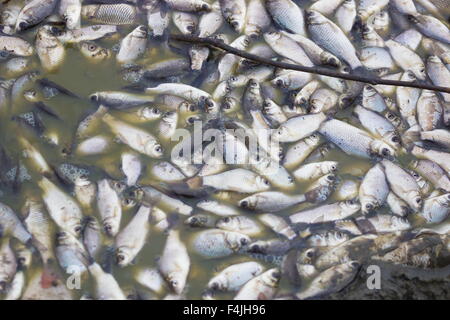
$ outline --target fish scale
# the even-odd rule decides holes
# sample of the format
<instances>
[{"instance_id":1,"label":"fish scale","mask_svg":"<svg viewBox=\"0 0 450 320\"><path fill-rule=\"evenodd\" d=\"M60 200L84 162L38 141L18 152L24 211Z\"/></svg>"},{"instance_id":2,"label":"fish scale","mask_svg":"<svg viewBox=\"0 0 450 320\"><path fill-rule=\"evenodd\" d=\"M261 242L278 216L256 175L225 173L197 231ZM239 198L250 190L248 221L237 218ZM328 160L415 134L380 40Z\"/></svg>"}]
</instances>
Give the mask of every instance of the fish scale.
<instances>
[{"instance_id":1,"label":"fish scale","mask_svg":"<svg viewBox=\"0 0 450 320\"><path fill-rule=\"evenodd\" d=\"M112 4L110 5L99 5L92 18L92 20L101 23L121 25L127 25L132 23L136 20L137 16L136 8L134 6L126 4Z\"/></svg>"}]
</instances>

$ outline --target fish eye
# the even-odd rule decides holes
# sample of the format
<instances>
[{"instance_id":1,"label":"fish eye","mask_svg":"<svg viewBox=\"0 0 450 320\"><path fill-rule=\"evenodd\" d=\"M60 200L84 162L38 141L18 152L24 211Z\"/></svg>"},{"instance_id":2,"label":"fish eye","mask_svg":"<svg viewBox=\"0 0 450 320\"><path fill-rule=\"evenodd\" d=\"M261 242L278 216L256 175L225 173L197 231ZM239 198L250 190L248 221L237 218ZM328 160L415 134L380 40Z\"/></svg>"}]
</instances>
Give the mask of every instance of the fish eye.
<instances>
[{"instance_id":1,"label":"fish eye","mask_svg":"<svg viewBox=\"0 0 450 320\"><path fill-rule=\"evenodd\" d=\"M277 81L276 79L275 85L279 87L282 87L284 85L283 80L279 79Z\"/></svg>"},{"instance_id":2,"label":"fish eye","mask_svg":"<svg viewBox=\"0 0 450 320\"><path fill-rule=\"evenodd\" d=\"M337 170L337 166L333 164L334 165L331 165L330 169L333 171Z\"/></svg>"},{"instance_id":3,"label":"fish eye","mask_svg":"<svg viewBox=\"0 0 450 320\"><path fill-rule=\"evenodd\" d=\"M390 151L386 148L383 148L382 151L382 155L386 157L390 155Z\"/></svg>"},{"instance_id":4,"label":"fish eye","mask_svg":"<svg viewBox=\"0 0 450 320\"><path fill-rule=\"evenodd\" d=\"M335 176L333 175L328 175L327 178L328 181L334 181L335 180Z\"/></svg>"},{"instance_id":5,"label":"fish eye","mask_svg":"<svg viewBox=\"0 0 450 320\"><path fill-rule=\"evenodd\" d=\"M223 105L223 108L228 110L231 109L231 106L229 102L225 102Z\"/></svg>"},{"instance_id":6,"label":"fish eye","mask_svg":"<svg viewBox=\"0 0 450 320\"><path fill-rule=\"evenodd\" d=\"M134 199L126 198L125 197L124 202L125 206L129 206L127 207L133 206L135 205L135 201Z\"/></svg>"},{"instance_id":7,"label":"fish eye","mask_svg":"<svg viewBox=\"0 0 450 320\"><path fill-rule=\"evenodd\" d=\"M240 206L243 208L248 208L249 203L247 202L249 201L241 201Z\"/></svg>"},{"instance_id":8,"label":"fish eye","mask_svg":"<svg viewBox=\"0 0 450 320\"><path fill-rule=\"evenodd\" d=\"M205 3L201 5L201 9L204 10L209 10L210 8L211 7L207 4Z\"/></svg>"},{"instance_id":9,"label":"fish eye","mask_svg":"<svg viewBox=\"0 0 450 320\"><path fill-rule=\"evenodd\" d=\"M233 21L230 23L233 28L237 28L239 26L239 22L237 21Z\"/></svg>"},{"instance_id":10,"label":"fish eye","mask_svg":"<svg viewBox=\"0 0 450 320\"><path fill-rule=\"evenodd\" d=\"M270 185L270 183L267 179L263 179L263 183L266 185Z\"/></svg>"},{"instance_id":11,"label":"fish eye","mask_svg":"<svg viewBox=\"0 0 450 320\"><path fill-rule=\"evenodd\" d=\"M193 124L195 121L195 117L189 117L187 120L188 123Z\"/></svg>"},{"instance_id":12,"label":"fish eye","mask_svg":"<svg viewBox=\"0 0 450 320\"><path fill-rule=\"evenodd\" d=\"M97 94L94 94L90 96L90 100L95 102L99 100L99 98Z\"/></svg>"},{"instance_id":13,"label":"fish eye","mask_svg":"<svg viewBox=\"0 0 450 320\"><path fill-rule=\"evenodd\" d=\"M112 226L108 224L107 223L104 227L104 228L106 232L106 233L110 233L112 230Z\"/></svg>"},{"instance_id":14,"label":"fish eye","mask_svg":"<svg viewBox=\"0 0 450 320\"><path fill-rule=\"evenodd\" d=\"M148 29L144 26L140 26L139 29L141 31L146 32L147 30Z\"/></svg>"},{"instance_id":15,"label":"fish eye","mask_svg":"<svg viewBox=\"0 0 450 320\"><path fill-rule=\"evenodd\" d=\"M249 243L248 239L244 238L241 238L240 241L241 245L245 246L246 245Z\"/></svg>"},{"instance_id":16,"label":"fish eye","mask_svg":"<svg viewBox=\"0 0 450 320\"><path fill-rule=\"evenodd\" d=\"M174 288L178 286L178 281L176 280L171 280L170 283L171 287Z\"/></svg>"},{"instance_id":17,"label":"fish eye","mask_svg":"<svg viewBox=\"0 0 450 320\"><path fill-rule=\"evenodd\" d=\"M420 205L422 203L422 199L419 197L418 196L415 200L416 203Z\"/></svg>"},{"instance_id":18,"label":"fish eye","mask_svg":"<svg viewBox=\"0 0 450 320\"><path fill-rule=\"evenodd\" d=\"M116 181L115 180L114 185L117 189L121 189L125 188L125 185L122 183L118 181Z\"/></svg>"},{"instance_id":19,"label":"fish eye","mask_svg":"<svg viewBox=\"0 0 450 320\"><path fill-rule=\"evenodd\" d=\"M281 277L281 273L279 271L276 271L272 272L272 277L275 279L280 279Z\"/></svg>"},{"instance_id":20,"label":"fish eye","mask_svg":"<svg viewBox=\"0 0 450 320\"><path fill-rule=\"evenodd\" d=\"M222 220L226 223L230 222L230 218L228 217L226 217Z\"/></svg>"},{"instance_id":21,"label":"fish eye","mask_svg":"<svg viewBox=\"0 0 450 320\"><path fill-rule=\"evenodd\" d=\"M121 262L125 260L125 259L124 255L120 254L118 255L117 256L117 262Z\"/></svg>"},{"instance_id":22,"label":"fish eye","mask_svg":"<svg viewBox=\"0 0 450 320\"><path fill-rule=\"evenodd\" d=\"M398 136L394 136L391 140L392 140L392 142L396 143L400 142L400 138Z\"/></svg>"},{"instance_id":23,"label":"fish eye","mask_svg":"<svg viewBox=\"0 0 450 320\"><path fill-rule=\"evenodd\" d=\"M157 146L155 149L156 152L158 153L162 153L163 150L161 146Z\"/></svg>"},{"instance_id":24,"label":"fish eye","mask_svg":"<svg viewBox=\"0 0 450 320\"><path fill-rule=\"evenodd\" d=\"M82 229L81 226L77 226L74 228L74 232L77 234L82 231L80 230Z\"/></svg>"},{"instance_id":25,"label":"fish eye","mask_svg":"<svg viewBox=\"0 0 450 320\"><path fill-rule=\"evenodd\" d=\"M372 204L369 203L365 205L365 208L368 210L372 210L373 208Z\"/></svg>"},{"instance_id":26,"label":"fish eye","mask_svg":"<svg viewBox=\"0 0 450 320\"><path fill-rule=\"evenodd\" d=\"M219 289L219 284L217 282L212 282L214 283L211 283L210 287L212 288L210 289L217 290Z\"/></svg>"},{"instance_id":27,"label":"fish eye","mask_svg":"<svg viewBox=\"0 0 450 320\"><path fill-rule=\"evenodd\" d=\"M18 264L20 265L24 265L26 261L27 260L23 257L19 257L17 260Z\"/></svg>"},{"instance_id":28,"label":"fish eye","mask_svg":"<svg viewBox=\"0 0 450 320\"><path fill-rule=\"evenodd\" d=\"M20 22L18 26L19 26L19 30L20 28L21 30L25 28L27 26L26 22Z\"/></svg>"},{"instance_id":29,"label":"fish eye","mask_svg":"<svg viewBox=\"0 0 450 320\"><path fill-rule=\"evenodd\" d=\"M306 252L306 257L311 258L313 258L314 254L314 251L312 249L308 249Z\"/></svg>"},{"instance_id":30,"label":"fish eye","mask_svg":"<svg viewBox=\"0 0 450 320\"><path fill-rule=\"evenodd\" d=\"M97 46L93 44L89 44L88 46L88 50L91 51L95 51L97 48Z\"/></svg>"}]
</instances>

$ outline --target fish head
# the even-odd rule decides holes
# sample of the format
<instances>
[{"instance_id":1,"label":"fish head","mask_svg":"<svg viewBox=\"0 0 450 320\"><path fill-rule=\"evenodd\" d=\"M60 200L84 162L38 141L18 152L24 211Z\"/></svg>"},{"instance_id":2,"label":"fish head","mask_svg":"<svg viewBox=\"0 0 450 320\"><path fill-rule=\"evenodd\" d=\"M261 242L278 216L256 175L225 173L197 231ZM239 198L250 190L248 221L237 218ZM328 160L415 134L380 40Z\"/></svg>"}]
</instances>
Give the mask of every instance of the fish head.
<instances>
[{"instance_id":1,"label":"fish head","mask_svg":"<svg viewBox=\"0 0 450 320\"><path fill-rule=\"evenodd\" d=\"M370 152L374 155L380 156L380 157L389 159L393 158L396 154L395 150L389 145L383 141L381 140L373 140L370 145Z\"/></svg>"},{"instance_id":2,"label":"fish head","mask_svg":"<svg viewBox=\"0 0 450 320\"><path fill-rule=\"evenodd\" d=\"M198 11L203 11L208 12L212 10L212 6L216 7L217 9L217 6L215 6L215 3L211 5L203 1L199 1L198 3L195 3L195 9Z\"/></svg>"},{"instance_id":3,"label":"fish head","mask_svg":"<svg viewBox=\"0 0 450 320\"><path fill-rule=\"evenodd\" d=\"M101 98L101 95L98 93L94 93L89 96L89 100L95 103L99 103Z\"/></svg>"},{"instance_id":4,"label":"fish head","mask_svg":"<svg viewBox=\"0 0 450 320\"><path fill-rule=\"evenodd\" d=\"M338 68L342 65L340 61L337 57L326 51L323 51L320 55L320 60L322 64L336 68Z\"/></svg>"},{"instance_id":5,"label":"fish head","mask_svg":"<svg viewBox=\"0 0 450 320\"><path fill-rule=\"evenodd\" d=\"M290 141L291 137L290 131L287 126L281 125L280 125L278 129L274 131L274 132L272 135L272 139L275 139L281 142Z\"/></svg>"},{"instance_id":6,"label":"fish head","mask_svg":"<svg viewBox=\"0 0 450 320\"><path fill-rule=\"evenodd\" d=\"M397 132L393 131L389 132L383 136L383 140L396 150L398 150L401 146L401 139Z\"/></svg>"},{"instance_id":7,"label":"fish head","mask_svg":"<svg viewBox=\"0 0 450 320\"><path fill-rule=\"evenodd\" d=\"M268 286L270 287L274 287L278 286L278 284L281 278L281 272L279 268L274 268L272 269L271 269L262 274L261 277L262 281Z\"/></svg>"},{"instance_id":8,"label":"fish head","mask_svg":"<svg viewBox=\"0 0 450 320\"><path fill-rule=\"evenodd\" d=\"M209 218L208 220L208 216L199 214L192 216L185 220L185 224L189 225L191 227L204 227L207 225Z\"/></svg>"},{"instance_id":9,"label":"fish head","mask_svg":"<svg viewBox=\"0 0 450 320\"><path fill-rule=\"evenodd\" d=\"M178 107L178 110L183 113L193 113L198 112L198 109L196 105L191 103L187 101L182 101Z\"/></svg>"},{"instance_id":10,"label":"fish head","mask_svg":"<svg viewBox=\"0 0 450 320\"><path fill-rule=\"evenodd\" d=\"M132 33L134 37L141 38L147 38L148 34L148 29L147 27L143 25L140 25L134 29Z\"/></svg>"},{"instance_id":11,"label":"fish head","mask_svg":"<svg viewBox=\"0 0 450 320\"><path fill-rule=\"evenodd\" d=\"M116 249L116 253L115 256L117 265L120 267L124 267L130 264L132 259L131 258L131 257L127 251L129 251L124 247Z\"/></svg>"},{"instance_id":12,"label":"fish head","mask_svg":"<svg viewBox=\"0 0 450 320\"><path fill-rule=\"evenodd\" d=\"M326 97L325 99L321 99L323 98L319 96L318 97L314 97L311 99L310 100L310 110L309 110L311 114L320 113L324 109L326 102L327 104Z\"/></svg>"},{"instance_id":13,"label":"fish head","mask_svg":"<svg viewBox=\"0 0 450 320\"><path fill-rule=\"evenodd\" d=\"M212 210L217 206L217 202L213 200L205 199L207 200L203 200L197 203L197 207L207 211Z\"/></svg>"},{"instance_id":14,"label":"fish head","mask_svg":"<svg viewBox=\"0 0 450 320\"><path fill-rule=\"evenodd\" d=\"M3 277L4 276L0 276L0 293L3 293L7 291L8 287L8 281L2 279Z\"/></svg>"},{"instance_id":15,"label":"fish head","mask_svg":"<svg viewBox=\"0 0 450 320\"><path fill-rule=\"evenodd\" d=\"M118 194L122 194L125 190L127 187L125 183L121 181L115 180L108 180L108 182L111 188Z\"/></svg>"},{"instance_id":16,"label":"fish head","mask_svg":"<svg viewBox=\"0 0 450 320\"><path fill-rule=\"evenodd\" d=\"M400 231L404 230L407 230L411 228L411 225L409 221L406 217L401 217L393 215L391 219L392 224L397 228L395 229Z\"/></svg>"},{"instance_id":17,"label":"fish head","mask_svg":"<svg viewBox=\"0 0 450 320\"><path fill-rule=\"evenodd\" d=\"M226 20L236 32L241 33L242 30L244 25L244 21L241 21L237 19L236 20L234 16L230 15Z\"/></svg>"},{"instance_id":18,"label":"fish head","mask_svg":"<svg viewBox=\"0 0 450 320\"><path fill-rule=\"evenodd\" d=\"M150 139L146 144L144 148L145 153L151 157L157 158L161 158L163 156L164 152L164 150L162 146L158 143L157 143L152 139Z\"/></svg>"},{"instance_id":19,"label":"fish head","mask_svg":"<svg viewBox=\"0 0 450 320\"><path fill-rule=\"evenodd\" d=\"M23 269L27 268L31 265L32 257L32 252L26 248L22 248L24 249L16 250L16 256L18 267L19 267Z\"/></svg>"},{"instance_id":20,"label":"fish head","mask_svg":"<svg viewBox=\"0 0 450 320\"><path fill-rule=\"evenodd\" d=\"M150 107L146 106L139 109L138 109L137 113L140 118L148 121L149 120L153 120L161 118L162 114L162 113L158 108L154 107Z\"/></svg>"},{"instance_id":21,"label":"fish head","mask_svg":"<svg viewBox=\"0 0 450 320\"><path fill-rule=\"evenodd\" d=\"M317 11L313 10L307 10L305 11L306 23L309 25L317 25L327 23L328 21L322 14Z\"/></svg>"},{"instance_id":22,"label":"fish head","mask_svg":"<svg viewBox=\"0 0 450 320\"><path fill-rule=\"evenodd\" d=\"M113 237L118 233L119 229L119 224L117 221L117 219L105 219L103 223L103 227L104 231L109 237Z\"/></svg>"},{"instance_id":23,"label":"fish head","mask_svg":"<svg viewBox=\"0 0 450 320\"><path fill-rule=\"evenodd\" d=\"M219 274L211 279L208 283L207 287L212 290L217 291L223 291L227 289L227 280L225 275L221 274Z\"/></svg>"},{"instance_id":24,"label":"fish head","mask_svg":"<svg viewBox=\"0 0 450 320\"><path fill-rule=\"evenodd\" d=\"M235 98L228 96L226 96L223 100L221 107L222 110L226 113L230 113L236 111L238 107L238 102Z\"/></svg>"},{"instance_id":25,"label":"fish head","mask_svg":"<svg viewBox=\"0 0 450 320\"><path fill-rule=\"evenodd\" d=\"M315 133L313 134L312 134L303 140L310 146L314 146L318 144L320 140L320 135Z\"/></svg>"},{"instance_id":26,"label":"fish head","mask_svg":"<svg viewBox=\"0 0 450 320\"><path fill-rule=\"evenodd\" d=\"M322 168L322 172L329 173L330 173L334 172L338 170L338 162L336 161L327 161L321 164Z\"/></svg>"},{"instance_id":27,"label":"fish head","mask_svg":"<svg viewBox=\"0 0 450 320\"><path fill-rule=\"evenodd\" d=\"M260 241L256 241L252 243L248 246L247 252L254 253L262 254L266 254L269 246L269 244L267 241L261 240Z\"/></svg>"},{"instance_id":28,"label":"fish head","mask_svg":"<svg viewBox=\"0 0 450 320\"><path fill-rule=\"evenodd\" d=\"M338 99L338 105L340 109L344 109L350 106L355 100L355 99L351 94L343 93L345 94L341 94Z\"/></svg>"},{"instance_id":29,"label":"fish head","mask_svg":"<svg viewBox=\"0 0 450 320\"><path fill-rule=\"evenodd\" d=\"M237 218L231 217L226 217L219 219L216 223L216 227L221 229L228 230L238 230L239 226L239 222Z\"/></svg>"},{"instance_id":30,"label":"fish head","mask_svg":"<svg viewBox=\"0 0 450 320\"><path fill-rule=\"evenodd\" d=\"M265 178L261 176L256 176L255 179L255 184L258 190L263 191L269 190L271 186L270 181Z\"/></svg>"},{"instance_id":31,"label":"fish head","mask_svg":"<svg viewBox=\"0 0 450 320\"><path fill-rule=\"evenodd\" d=\"M127 197L125 197L121 199L121 205L124 210L129 210L136 207L138 203L139 202L135 199Z\"/></svg>"},{"instance_id":32,"label":"fish head","mask_svg":"<svg viewBox=\"0 0 450 320\"><path fill-rule=\"evenodd\" d=\"M378 207L378 201L374 198L370 196L364 196L363 198L362 196L360 200L361 204L361 210L364 215L368 215L370 213L376 208Z\"/></svg>"},{"instance_id":33,"label":"fish head","mask_svg":"<svg viewBox=\"0 0 450 320\"><path fill-rule=\"evenodd\" d=\"M225 232L226 242L230 249L236 252L239 251L244 248L247 248L251 241L250 237L246 235L236 232Z\"/></svg>"},{"instance_id":34,"label":"fish head","mask_svg":"<svg viewBox=\"0 0 450 320\"><path fill-rule=\"evenodd\" d=\"M210 52L208 48L206 47L194 46L189 50L189 54L191 61L191 69L197 71L201 70L204 62L208 57Z\"/></svg>"},{"instance_id":35,"label":"fish head","mask_svg":"<svg viewBox=\"0 0 450 320\"><path fill-rule=\"evenodd\" d=\"M203 104L206 112L209 113L216 113L220 110L219 106L215 100L210 97L205 97L205 98L202 104Z\"/></svg>"},{"instance_id":36,"label":"fish head","mask_svg":"<svg viewBox=\"0 0 450 320\"><path fill-rule=\"evenodd\" d=\"M72 224L74 224L70 227L70 231L74 237L78 238L81 234L82 230L83 230L81 221L79 219L75 219Z\"/></svg>"},{"instance_id":37,"label":"fish head","mask_svg":"<svg viewBox=\"0 0 450 320\"><path fill-rule=\"evenodd\" d=\"M270 81L272 85L278 88L285 88L289 86L288 79L288 78L283 76L279 76Z\"/></svg>"},{"instance_id":38,"label":"fish head","mask_svg":"<svg viewBox=\"0 0 450 320\"><path fill-rule=\"evenodd\" d=\"M410 23L415 24L421 24L425 22L425 19L423 19L422 15L418 13L416 14L410 14L406 15L406 18Z\"/></svg>"},{"instance_id":39,"label":"fish head","mask_svg":"<svg viewBox=\"0 0 450 320\"><path fill-rule=\"evenodd\" d=\"M447 194L440 196L437 199L438 203L442 206L446 207L450 207L450 193L447 193Z\"/></svg>"},{"instance_id":40,"label":"fish head","mask_svg":"<svg viewBox=\"0 0 450 320\"><path fill-rule=\"evenodd\" d=\"M316 275L317 274L317 270L313 265L309 264L296 264L297 271L302 279L308 279Z\"/></svg>"},{"instance_id":41,"label":"fish head","mask_svg":"<svg viewBox=\"0 0 450 320\"><path fill-rule=\"evenodd\" d=\"M361 263L355 260L351 260L353 261L349 261L342 265L344 266L343 270L347 272L354 273L358 272L361 266Z\"/></svg>"},{"instance_id":42,"label":"fish head","mask_svg":"<svg viewBox=\"0 0 450 320\"><path fill-rule=\"evenodd\" d=\"M371 98L372 97L378 94L378 92L373 86L369 85L365 85L363 89L363 99Z\"/></svg>"},{"instance_id":43,"label":"fish head","mask_svg":"<svg viewBox=\"0 0 450 320\"><path fill-rule=\"evenodd\" d=\"M62 15L62 19L66 22L66 27L69 29L74 29L78 27L79 27L80 21L81 6L73 5L69 5L66 9L65 13Z\"/></svg>"},{"instance_id":44,"label":"fish head","mask_svg":"<svg viewBox=\"0 0 450 320\"><path fill-rule=\"evenodd\" d=\"M96 13L97 11L100 7L100 5L83 5L81 9L81 16L87 19L93 19L96 17Z\"/></svg>"},{"instance_id":45,"label":"fish head","mask_svg":"<svg viewBox=\"0 0 450 320\"><path fill-rule=\"evenodd\" d=\"M85 56L94 60L103 60L109 57L110 55L110 51L104 48L103 48L95 43L90 41L84 41L86 42L81 42L79 45L81 53Z\"/></svg>"},{"instance_id":46,"label":"fish head","mask_svg":"<svg viewBox=\"0 0 450 320\"><path fill-rule=\"evenodd\" d=\"M408 200L409 200L408 203L415 212L419 212L423 205L423 200L420 194L415 190L413 190L406 195Z\"/></svg>"},{"instance_id":47,"label":"fish head","mask_svg":"<svg viewBox=\"0 0 450 320\"><path fill-rule=\"evenodd\" d=\"M348 212L352 212L354 213L360 210L362 206L358 201L351 200L347 200L343 202L344 210L346 210Z\"/></svg>"},{"instance_id":48,"label":"fish head","mask_svg":"<svg viewBox=\"0 0 450 320\"><path fill-rule=\"evenodd\" d=\"M167 277L167 281L171 289L177 294L181 294L184 289L186 281L185 277L183 277L182 273L178 272L171 272Z\"/></svg>"},{"instance_id":49,"label":"fish head","mask_svg":"<svg viewBox=\"0 0 450 320\"><path fill-rule=\"evenodd\" d=\"M59 245L66 245L74 243L73 236L69 233L65 231L61 231L56 233L56 243Z\"/></svg>"},{"instance_id":50,"label":"fish head","mask_svg":"<svg viewBox=\"0 0 450 320\"><path fill-rule=\"evenodd\" d=\"M414 72L415 78L416 78L423 81L424 80L426 79L427 75L425 66L423 63L419 63L417 64L410 70Z\"/></svg>"},{"instance_id":51,"label":"fish head","mask_svg":"<svg viewBox=\"0 0 450 320\"><path fill-rule=\"evenodd\" d=\"M317 257L318 253L316 249L317 248L307 248L300 252L297 259L297 263L304 264L312 264L313 260Z\"/></svg>"},{"instance_id":52,"label":"fish head","mask_svg":"<svg viewBox=\"0 0 450 320\"><path fill-rule=\"evenodd\" d=\"M276 110L276 106L274 102L271 99L267 98L263 100L263 113L269 115L270 115L274 114Z\"/></svg>"},{"instance_id":53,"label":"fish head","mask_svg":"<svg viewBox=\"0 0 450 320\"><path fill-rule=\"evenodd\" d=\"M267 43L273 43L280 39L282 36L283 35L279 32L274 31L271 31L264 33L263 37Z\"/></svg>"}]
</instances>

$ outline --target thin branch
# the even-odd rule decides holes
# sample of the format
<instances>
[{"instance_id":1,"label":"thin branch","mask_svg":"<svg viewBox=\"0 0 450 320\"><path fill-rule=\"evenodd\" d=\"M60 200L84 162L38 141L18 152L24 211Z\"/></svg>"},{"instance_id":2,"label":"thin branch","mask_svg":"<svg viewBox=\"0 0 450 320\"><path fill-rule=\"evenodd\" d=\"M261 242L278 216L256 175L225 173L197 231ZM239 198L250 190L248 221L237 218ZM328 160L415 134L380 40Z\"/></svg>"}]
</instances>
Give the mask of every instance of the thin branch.
<instances>
[{"instance_id":1,"label":"thin branch","mask_svg":"<svg viewBox=\"0 0 450 320\"><path fill-rule=\"evenodd\" d=\"M440 92L450 93L450 88L437 86L425 83L411 82L391 80L344 73L337 72L323 67L309 67L276 61L258 56L235 48L228 45L219 40L209 38L205 38L188 35L176 34L171 34L168 39L172 40L186 42L218 48L230 53L261 64L270 65L279 68L293 70L321 75L348 80L366 83L373 85L384 85L408 87L423 89Z\"/></svg>"}]
</instances>

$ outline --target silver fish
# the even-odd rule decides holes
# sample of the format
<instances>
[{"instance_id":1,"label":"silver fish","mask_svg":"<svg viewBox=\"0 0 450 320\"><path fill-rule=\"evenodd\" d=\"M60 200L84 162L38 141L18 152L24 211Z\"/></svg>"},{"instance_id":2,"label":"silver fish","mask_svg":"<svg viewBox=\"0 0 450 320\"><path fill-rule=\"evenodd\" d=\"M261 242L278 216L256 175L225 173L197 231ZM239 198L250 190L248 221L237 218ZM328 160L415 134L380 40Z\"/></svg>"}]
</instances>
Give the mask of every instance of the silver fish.
<instances>
[{"instance_id":1,"label":"silver fish","mask_svg":"<svg viewBox=\"0 0 450 320\"><path fill-rule=\"evenodd\" d=\"M122 3L116 4L105 4L87 5L83 5L81 11L81 15L85 18L92 22L97 23L101 23L115 25L125 25L132 24L136 21L137 17L137 10L135 6L130 4Z\"/></svg>"},{"instance_id":2,"label":"silver fish","mask_svg":"<svg viewBox=\"0 0 450 320\"><path fill-rule=\"evenodd\" d=\"M341 29L335 24L317 11L310 10L306 12L307 18L307 25L312 37L313 41L320 45L320 46L348 64L353 70L363 66L362 65L356 54L356 51L353 45Z\"/></svg>"},{"instance_id":3,"label":"silver fish","mask_svg":"<svg viewBox=\"0 0 450 320\"><path fill-rule=\"evenodd\" d=\"M291 32L305 36L306 35L304 18L304 14L302 9L294 2L290 0L266 0L265 3L268 12L271 16L274 21L281 26Z\"/></svg>"}]
</instances>

